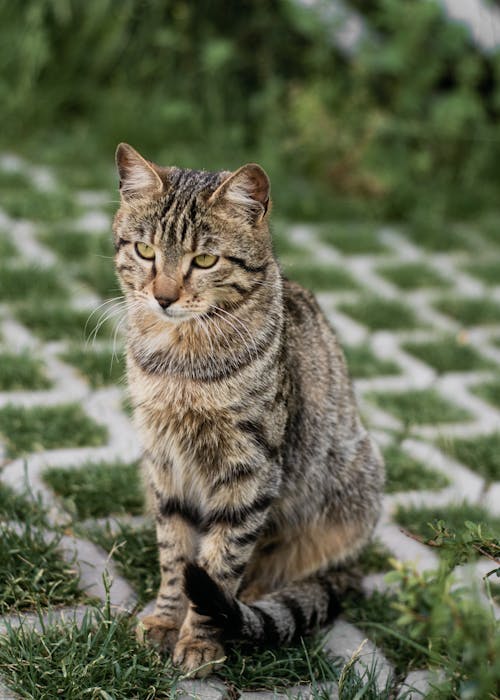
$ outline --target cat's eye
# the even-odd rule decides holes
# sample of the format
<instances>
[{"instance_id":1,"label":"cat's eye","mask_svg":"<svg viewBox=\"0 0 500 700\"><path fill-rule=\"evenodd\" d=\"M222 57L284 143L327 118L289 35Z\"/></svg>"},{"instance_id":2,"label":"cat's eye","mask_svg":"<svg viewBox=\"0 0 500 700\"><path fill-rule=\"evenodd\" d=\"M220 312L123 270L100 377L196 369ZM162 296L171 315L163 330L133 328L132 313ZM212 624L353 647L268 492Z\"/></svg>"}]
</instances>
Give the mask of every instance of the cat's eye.
<instances>
[{"instance_id":1,"label":"cat's eye","mask_svg":"<svg viewBox=\"0 0 500 700\"><path fill-rule=\"evenodd\" d=\"M218 260L218 256L213 255L209 254L201 254L193 257L193 264L197 267L205 269L213 267Z\"/></svg>"},{"instance_id":2,"label":"cat's eye","mask_svg":"<svg viewBox=\"0 0 500 700\"><path fill-rule=\"evenodd\" d=\"M141 257L148 260L151 260L155 258L155 253L154 249L150 246L146 244L138 241L135 245L136 253Z\"/></svg>"}]
</instances>

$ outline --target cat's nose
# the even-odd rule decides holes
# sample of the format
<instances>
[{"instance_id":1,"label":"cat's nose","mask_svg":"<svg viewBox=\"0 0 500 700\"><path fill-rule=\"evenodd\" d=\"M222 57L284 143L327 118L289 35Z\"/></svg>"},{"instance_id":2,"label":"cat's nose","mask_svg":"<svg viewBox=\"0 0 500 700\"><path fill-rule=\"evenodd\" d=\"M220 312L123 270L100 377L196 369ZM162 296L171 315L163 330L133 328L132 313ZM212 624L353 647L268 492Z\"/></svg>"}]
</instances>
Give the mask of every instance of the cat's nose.
<instances>
[{"instance_id":1,"label":"cat's nose","mask_svg":"<svg viewBox=\"0 0 500 700\"><path fill-rule=\"evenodd\" d=\"M178 300L179 296L172 297L160 296L155 296L155 298L160 306L164 309L168 308L173 303Z\"/></svg>"}]
</instances>

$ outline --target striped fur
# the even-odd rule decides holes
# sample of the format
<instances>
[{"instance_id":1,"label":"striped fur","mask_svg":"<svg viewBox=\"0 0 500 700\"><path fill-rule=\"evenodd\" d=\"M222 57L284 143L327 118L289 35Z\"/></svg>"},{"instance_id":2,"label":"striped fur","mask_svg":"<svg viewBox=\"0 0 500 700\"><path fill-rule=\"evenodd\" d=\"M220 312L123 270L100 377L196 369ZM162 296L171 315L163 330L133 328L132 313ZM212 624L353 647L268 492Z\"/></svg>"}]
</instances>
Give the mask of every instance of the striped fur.
<instances>
[{"instance_id":1,"label":"striped fur","mask_svg":"<svg viewBox=\"0 0 500 700\"><path fill-rule=\"evenodd\" d=\"M172 650L175 660L185 671L205 673L223 656L222 642L232 636L264 644L286 642L331 619L351 579L351 561L370 537L380 510L383 470L381 457L361 423L342 351L312 294L284 279L273 253L268 223L269 181L261 168L253 163L234 172L210 173L155 166L124 144L117 152L123 202L114 220L116 266L127 303L128 319L127 372L135 419L145 450L142 470L156 520L162 578L155 613L141 622L140 634ZM207 269L197 268L193 260L202 253L217 256L217 264ZM137 241L153 247L155 260L143 260L135 249Z\"/></svg>"}]
</instances>

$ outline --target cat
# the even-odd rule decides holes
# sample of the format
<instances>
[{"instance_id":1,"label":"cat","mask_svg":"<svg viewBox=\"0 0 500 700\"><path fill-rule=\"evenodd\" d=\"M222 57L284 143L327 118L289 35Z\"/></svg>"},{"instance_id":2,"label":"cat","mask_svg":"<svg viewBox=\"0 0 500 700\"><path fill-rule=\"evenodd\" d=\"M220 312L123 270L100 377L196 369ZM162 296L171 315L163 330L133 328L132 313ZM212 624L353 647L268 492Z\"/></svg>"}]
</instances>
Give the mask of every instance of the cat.
<instances>
[{"instance_id":1,"label":"cat","mask_svg":"<svg viewBox=\"0 0 500 700\"><path fill-rule=\"evenodd\" d=\"M145 159L128 144L119 144L116 156L122 202L113 222L116 268L128 307L127 372L135 423L144 448L143 471L150 506L156 518L161 580L155 611L138 624L139 637L172 652L174 664L192 675L205 676L222 661L225 640L245 640L264 645L286 644L336 617L342 595L356 580L352 561L371 536L379 516L384 477L382 456L361 423L342 349L311 292L284 278L274 254L269 230L270 184L266 172L258 164L247 164L235 171L207 172L159 166Z\"/></svg>"}]
</instances>

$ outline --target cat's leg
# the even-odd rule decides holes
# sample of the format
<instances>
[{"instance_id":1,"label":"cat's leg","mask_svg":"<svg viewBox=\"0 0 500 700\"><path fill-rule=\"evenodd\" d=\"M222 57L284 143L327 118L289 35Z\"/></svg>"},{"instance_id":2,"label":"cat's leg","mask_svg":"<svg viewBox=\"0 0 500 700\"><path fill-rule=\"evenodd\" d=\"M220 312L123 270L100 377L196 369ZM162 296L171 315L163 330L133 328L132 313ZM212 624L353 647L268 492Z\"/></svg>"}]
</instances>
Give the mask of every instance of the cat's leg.
<instances>
[{"instance_id":1,"label":"cat's leg","mask_svg":"<svg viewBox=\"0 0 500 700\"><path fill-rule=\"evenodd\" d=\"M158 594L154 613L142 619L139 624L137 633L140 640L149 642L163 650L171 651L174 647L187 610L187 600L183 590L184 572L186 562L194 560L195 545L193 531L185 521L176 516L164 517L158 513L157 518L157 536L161 574L161 582Z\"/></svg>"},{"instance_id":2,"label":"cat's leg","mask_svg":"<svg viewBox=\"0 0 500 700\"><path fill-rule=\"evenodd\" d=\"M218 510L216 518L207 528L201 539L197 561L223 589L232 595L236 594L242 580L246 565L252 554L257 539L265 523L272 496L264 493L250 503ZM218 633L206 625L206 619L190 607L180 631L173 658L174 662L186 672L200 677L210 674L219 660L224 661L224 650L218 639Z\"/></svg>"}]
</instances>

